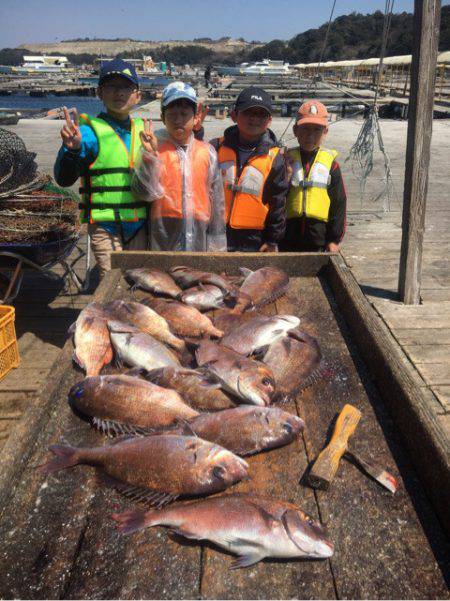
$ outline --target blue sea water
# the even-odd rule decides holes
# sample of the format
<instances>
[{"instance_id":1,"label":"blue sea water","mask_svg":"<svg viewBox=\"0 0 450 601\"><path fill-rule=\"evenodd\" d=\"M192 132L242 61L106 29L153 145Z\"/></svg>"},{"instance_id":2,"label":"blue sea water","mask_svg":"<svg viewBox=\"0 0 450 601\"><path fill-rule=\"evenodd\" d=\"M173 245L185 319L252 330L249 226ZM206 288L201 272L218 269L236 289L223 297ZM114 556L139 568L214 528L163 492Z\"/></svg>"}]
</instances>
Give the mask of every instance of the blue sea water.
<instances>
[{"instance_id":1,"label":"blue sea water","mask_svg":"<svg viewBox=\"0 0 450 601\"><path fill-rule=\"evenodd\" d=\"M94 97L66 96L56 96L50 95L46 97L31 97L27 95L13 95L9 96L0 96L0 109L12 109L16 110L25 109L51 109L65 106L69 108L76 107L79 113L98 114L102 109L102 103L98 98Z\"/></svg>"}]
</instances>

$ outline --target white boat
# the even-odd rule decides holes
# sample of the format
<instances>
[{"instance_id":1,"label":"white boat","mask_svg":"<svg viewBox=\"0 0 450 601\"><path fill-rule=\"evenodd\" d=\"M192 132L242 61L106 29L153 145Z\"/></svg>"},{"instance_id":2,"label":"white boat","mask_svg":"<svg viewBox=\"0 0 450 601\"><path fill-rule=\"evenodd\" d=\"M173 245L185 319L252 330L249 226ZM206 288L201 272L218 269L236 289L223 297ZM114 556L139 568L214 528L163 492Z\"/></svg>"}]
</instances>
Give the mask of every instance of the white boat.
<instances>
[{"instance_id":1,"label":"white boat","mask_svg":"<svg viewBox=\"0 0 450 601\"><path fill-rule=\"evenodd\" d=\"M285 75L289 74L289 63L282 61L278 61L267 59L261 60L263 61L252 63L242 63L240 66L241 73L247 75Z\"/></svg>"}]
</instances>

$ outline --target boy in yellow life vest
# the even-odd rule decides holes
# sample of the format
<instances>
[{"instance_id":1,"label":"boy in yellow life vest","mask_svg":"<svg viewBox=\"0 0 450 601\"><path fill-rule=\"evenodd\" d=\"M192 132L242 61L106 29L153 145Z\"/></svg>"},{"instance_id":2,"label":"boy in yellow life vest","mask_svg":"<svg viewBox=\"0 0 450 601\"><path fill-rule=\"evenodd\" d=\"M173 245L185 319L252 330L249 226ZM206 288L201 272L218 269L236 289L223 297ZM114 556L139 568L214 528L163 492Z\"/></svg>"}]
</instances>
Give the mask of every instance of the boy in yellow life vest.
<instances>
[{"instance_id":1,"label":"boy in yellow life vest","mask_svg":"<svg viewBox=\"0 0 450 601\"><path fill-rule=\"evenodd\" d=\"M161 132L153 133L150 123L146 123L142 135L142 156L135 170L132 187L136 195L150 203L150 245L152 250L175 251L226 251L226 241L224 215L224 195L216 152L209 143L195 139L194 128L204 115L198 109L195 89L183 82L173 82L164 89L161 101L161 117L166 129Z\"/></svg>"},{"instance_id":2,"label":"boy in yellow life vest","mask_svg":"<svg viewBox=\"0 0 450 601\"><path fill-rule=\"evenodd\" d=\"M323 146L328 130L328 112L323 104L315 100L310 100L301 105L298 111L293 131L298 140L299 146L288 151L287 160L290 183L286 206L287 218L285 238L280 245L280 250L295 252L325 251L338 252L340 243L345 233L346 221L346 193L339 165L336 160L337 152Z\"/></svg>"},{"instance_id":3,"label":"boy in yellow life vest","mask_svg":"<svg viewBox=\"0 0 450 601\"><path fill-rule=\"evenodd\" d=\"M212 146L217 150L223 182L225 198L228 251L273 252L278 250L278 243L282 240L285 229L285 204L288 185L284 156L280 151L275 135L269 128L272 118L271 96L261 88L252 86L245 89L239 94L231 115L235 125L226 129L223 137L211 140Z\"/></svg>"},{"instance_id":4,"label":"boy in yellow life vest","mask_svg":"<svg viewBox=\"0 0 450 601\"><path fill-rule=\"evenodd\" d=\"M144 127L143 119L130 119L130 112L141 99L137 74L132 65L119 58L102 64L97 92L98 96L103 102L105 110L96 117L74 114L73 122L65 108L66 122L61 131L62 145L57 157L54 170L56 182L62 186L71 186L81 177L81 220L88 225L92 248L101 277L111 268L110 253L115 250L145 250L147 245L147 203L134 197L131 190L131 175L140 146L140 134Z\"/></svg>"}]
</instances>

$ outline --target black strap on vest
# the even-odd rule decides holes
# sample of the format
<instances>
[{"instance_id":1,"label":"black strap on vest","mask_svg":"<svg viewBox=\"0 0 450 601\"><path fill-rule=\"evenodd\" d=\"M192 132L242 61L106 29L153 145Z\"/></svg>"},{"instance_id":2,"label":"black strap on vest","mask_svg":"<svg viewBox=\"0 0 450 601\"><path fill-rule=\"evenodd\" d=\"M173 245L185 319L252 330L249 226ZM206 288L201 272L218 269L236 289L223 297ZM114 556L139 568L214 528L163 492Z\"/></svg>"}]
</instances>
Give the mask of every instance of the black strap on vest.
<instances>
[{"instance_id":1,"label":"black strap on vest","mask_svg":"<svg viewBox=\"0 0 450 601\"><path fill-rule=\"evenodd\" d=\"M111 203L97 202L93 203L89 202L88 203L80 202L78 206L81 209L89 208L102 210L109 209L134 209L139 208L148 207L148 203L143 201L140 202L126 203L119 205L116 203Z\"/></svg>"}]
</instances>

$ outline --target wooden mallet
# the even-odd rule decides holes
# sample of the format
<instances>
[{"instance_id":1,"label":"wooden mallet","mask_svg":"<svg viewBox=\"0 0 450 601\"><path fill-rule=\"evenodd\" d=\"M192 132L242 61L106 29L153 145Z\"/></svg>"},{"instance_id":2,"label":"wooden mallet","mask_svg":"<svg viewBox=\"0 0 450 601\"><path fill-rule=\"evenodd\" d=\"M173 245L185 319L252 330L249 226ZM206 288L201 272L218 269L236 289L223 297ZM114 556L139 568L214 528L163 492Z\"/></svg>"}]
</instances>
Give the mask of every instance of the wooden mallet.
<instances>
[{"instance_id":1,"label":"wooden mallet","mask_svg":"<svg viewBox=\"0 0 450 601\"><path fill-rule=\"evenodd\" d=\"M356 453L348 448L348 441L355 431L361 417L361 412L350 404L346 404L341 411L336 421L331 439L325 448L321 452L314 463L308 476L308 482L313 488L328 489L338 469L340 460L343 456L357 465L360 469L394 494L397 488L397 482L395 478L385 470L377 466L373 465L357 456Z\"/></svg>"},{"instance_id":2,"label":"wooden mallet","mask_svg":"<svg viewBox=\"0 0 450 601\"><path fill-rule=\"evenodd\" d=\"M341 459L347 449L348 440L355 431L361 417L361 412L350 404L346 404L341 411L336 421L330 441L327 445L321 452L314 463L309 473L308 482L313 488L328 489L337 471Z\"/></svg>"}]
</instances>

